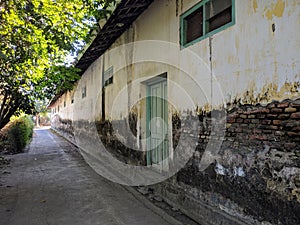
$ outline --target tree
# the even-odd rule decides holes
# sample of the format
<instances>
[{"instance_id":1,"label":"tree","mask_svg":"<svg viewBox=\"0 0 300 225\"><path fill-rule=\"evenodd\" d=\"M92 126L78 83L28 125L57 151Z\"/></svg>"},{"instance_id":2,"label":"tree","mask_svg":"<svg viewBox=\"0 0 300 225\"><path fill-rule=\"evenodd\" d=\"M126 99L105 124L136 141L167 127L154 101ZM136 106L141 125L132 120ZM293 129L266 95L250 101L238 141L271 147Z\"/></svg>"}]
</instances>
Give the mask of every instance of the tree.
<instances>
[{"instance_id":1,"label":"tree","mask_svg":"<svg viewBox=\"0 0 300 225\"><path fill-rule=\"evenodd\" d=\"M55 94L63 90L71 89L74 82L79 78L77 74L78 70L66 63L66 57L70 54L77 54L81 46L89 41L90 29L98 29L98 20L104 17L110 12L106 8L117 1L113 0L4 0L0 0L0 34L1 38L0 49L0 130L8 123L11 116L21 111L28 113L32 113L34 111L36 99L50 98Z\"/></svg>"}]
</instances>

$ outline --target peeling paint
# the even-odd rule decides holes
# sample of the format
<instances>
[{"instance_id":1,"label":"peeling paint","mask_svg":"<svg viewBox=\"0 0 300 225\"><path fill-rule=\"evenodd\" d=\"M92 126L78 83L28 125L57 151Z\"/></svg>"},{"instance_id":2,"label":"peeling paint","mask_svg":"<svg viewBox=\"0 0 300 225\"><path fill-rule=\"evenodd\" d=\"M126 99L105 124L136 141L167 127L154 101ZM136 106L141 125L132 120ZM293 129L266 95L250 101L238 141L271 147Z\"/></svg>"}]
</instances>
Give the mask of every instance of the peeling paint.
<instances>
[{"instance_id":1,"label":"peeling paint","mask_svg":"<svg viewBox=\"0 0 300 225\"><path fill-rule=\"evenodd\" d=\"M298 98L300 95L300 82L285 82L283 86L279 87L276 83L271 83L265 84L261 90L257 90L255 82L251 82L251 84L249 84L248 89L246 92L231 99L230 102L227 102L228 106L233 105L254 104L254 105L258 103L265 104L269 103L274 100L280 100L290 98Z\"/></svg>"},{"instance_id":2,"label":"peeling paint","mask_svg":"<svg viewBox=\"0 0 300 225\"><path fill-rule=\"evenodd\" d=\"M234 176L245 177L246 175L244 169L241 167L234 167Z\"/></svg>"},{"instance_id":3,"label":"peeling paint","mask_svg":"<svg viewBox=\"0 0 300 225\"><path fill-rule=\"evenodd\" d=\"M217 163L215 167L215 172L220 175L226 175L227 171L227 169L223 166L221 164Z\"/></svg>"},{"instance_id":4,"label":"peeling paint","mask_svg":"<svg viewBox=\"0 0 300 225\"><path fill-rule=\"evenodd\" d=\"M270 9L267 10L265 16L266 14L266 17L270 20L274 17L272 16L280 17L278 18L282 17L285 9L285 2L282 0L278 0L276 4L272 4Z\"/></svg>"},{"instance_id":5,"label":"peeling paint","mask_svg":"<svg viewBox=\"0 0 300 225\"><path fill-rule=\"evenodd\" d=\"M249 214L275 223L282 219L281 224L292 224L285 221L292 221L289 215L294 216L293 205L296 200L300 203L300 174L292 167L298 167L300 153L299 148L299 111L300 91L299 70L297 62L299 45L295 28L298 14L296 6L291 7L292 1L275 0L267 1L252 0L244 4L236 4L237 15L246 15L237 17L236 25L227 30L201 41L190 47L206 65L205 70L192 69L190 74L180 73L174 68L153 62L133 63L133 59L138 56L135 46L123 52L126 67L114 75L114 84L107 88L107 121L102 121L97 117L97 127L104 144L114 148L113 154L117 154L117 158L133 165L146 162L143 153L125 147L122 143L133 142L135 149L146 150L147 144L143 141L147 136L146 112L147 108L146 100L147 90L145 83L136 88L128 88L125 110L111 117L113 100L124 86L132 83L137 78L145 78L167 72L169 81L176 83L185 90L190 91L193 105L185 105L186 97L178 95L177 89L168 87L168 95L171 103L168 110L170 134L169 138L171 151L176 153L176 148L180 147L179 141L187 131L183 126L190 123L193 130L199 129L199 133L191 134L197 141L196 151L191 162L179 172L172 185L180 185L177 191L183 187L193 188L197 191L204 191L203 197L207 199L210 193L225 200L222 210L233 213L237 213L237 207L231 208L227 203L231 201L247 209ZM132 42L151 39L179 43L179 15L198 1L174 0L166 4L162 1L156 1L143 16L138 18L131 28L115 42L113 47ZM218 155L205 172L199 171L199 163L209 140L214 137L212 133L212 113L220 109L226 111L226 133ZM102 77L98 73L102 67L100 59L95 65L99 65L85 74L89 92L87 99L81 100L81 84L78 85L77 101L81 102L75 105L84 119L88 120L87 111L93 109L89 105L99 105L96 112L100 114L101 102L94 101ZM213 105L202 99L210 100L217 96L216 86L218 81L226 99ZM122 128L129 128L135 139L122 134L121 130L110 126L115 123ZM108 59L104 66L119 65L116 56L107 54ZM59 111L68 119L73 105ZM89 131L82 126L80 132L89 138L93 135ZM189 81L190 77L196 80L201 86L195 85ZM178 58L183 64L190 59L186 58ZM273 208L284 209L284 212L274 212ZM141 101L132 105L137 95ZM167 16L164 21L160 16L164 12ZM195 68L195 62L190 62L189 67ZM192 214L197 208L188 207ZM170 53L166 51L162 56L169 57ZM199 123L192 123L194 118L199 119ZM66 131L68 126L59 126ZM228 107L224 110L224 101ZM197 202L200 195L195 195ZM267 204L259 205L260 201ZM216 203L216 198L211 202ZM242 207L240 212L245 212ZM294 4L300 1L294 0Z\"/></svg>"},{"instance_id":6,"label":"peeling paint","mask_svg":"<svg viewBox=\"0 0 300 225\"><path fill-rule=\"evenodd\" d=\"M257 12L258 5L257 0L253 0L253 8L254 12Z\"/></svg>"}]
</instances>

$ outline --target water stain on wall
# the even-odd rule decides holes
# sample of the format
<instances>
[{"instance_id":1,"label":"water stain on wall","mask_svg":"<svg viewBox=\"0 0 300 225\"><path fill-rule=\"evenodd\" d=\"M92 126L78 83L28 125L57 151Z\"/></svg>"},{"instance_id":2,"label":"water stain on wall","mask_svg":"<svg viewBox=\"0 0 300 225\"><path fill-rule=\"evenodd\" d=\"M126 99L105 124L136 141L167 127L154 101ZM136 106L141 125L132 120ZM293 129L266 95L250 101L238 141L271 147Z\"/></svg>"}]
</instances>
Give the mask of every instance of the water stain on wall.
<instances>
[{"instance_id":1,"label":"water stain on wall","mask_svg":"<svg viewBox=\"0 0 300 225\"><path fill-rule=\"evenodd\" d=\"M256 13L258 6L257 0L253 0L253 5L254 13L255 11Z\"/></svg>"}]
</instances>

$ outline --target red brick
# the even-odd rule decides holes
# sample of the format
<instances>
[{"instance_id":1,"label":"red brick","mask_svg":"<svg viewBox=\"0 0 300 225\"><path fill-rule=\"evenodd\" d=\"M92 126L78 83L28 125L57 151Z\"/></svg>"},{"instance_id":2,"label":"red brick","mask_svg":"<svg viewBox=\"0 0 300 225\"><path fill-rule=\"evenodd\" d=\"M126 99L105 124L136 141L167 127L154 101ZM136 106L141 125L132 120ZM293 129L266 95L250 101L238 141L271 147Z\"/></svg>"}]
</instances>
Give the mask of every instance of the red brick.
<instances>
[{"instance_id":1,"label":"red brick","mask_svg":"<svg viewBox=\"0 0 300 225\"><path fill-rule=\"evenodd\" d=\"M283 121L282 123L283 127L285 127L287 129L291 129L299 125L296 123L298 122L292 121L288 120L290 121Z\"/></svg>"},{"instance_id":2,"label":"red brick","mask_svg":"<svg viewBox=\"0 0 300 225\"><path fill-rule=\"evenodd\" d=\"M272 123L272 121L270 120L262 120L261 123L262 124L268 125Z\"/></svg>"},{"instance_id":3,"label":"red brick","mask_svg":"<svg viewBox=\"0 0 300 225\"><path fill-rule=\"evenodd\" d=\"M263 141L267 140L267 136L265 135L250 135L249 138L250 140L254 140L254 139Z\"/></svg>"},{"instance_id":4,"label":"red brick","mask_svg":"<svg viewBox=\"0 0 300 225\"><path fill-rule=\"evenodd\" d=\"M269 129L274 130L278 130L278 126L271 125L270 127L269 125Z\"/></svg>"},{"instance_id":5,"label":"red brick","mask_svg":"<svg viewBox=\"0 0 300 225\"><path fill-rule=\"evenodd\" d=\"M298 110L296 108L288 107L290 108L286 108L284 111L284 112L291 113L295 112Z\"/></svg>"},{"instance_id":6,"label":"red brick","mask_svg":"<svg viewBox=\"0 0 300 225\"><path fill-rule=\"evenodd\" d=\"M250 119L246 119L245 118L244 123L250 123L252 121Z\"/></svg>"},{"instance_id":7,"label":"red brick","mask_svg":"<svg viewBox=\"0 0 300 225\"><path fill-rule=\"evenodd\" d=\"M295 127L291 130L294 131L300 131L300 126L296 126L298 127Z\"/></svg>"},{"instance_id":8,"label":"red brick","mask_svg":"<svg viewBox=\"0 0 300 225\"><path fill-rule=\"evenodd\" d=\"M267 116L263 114L258 115L256 117L260 119L263 119Z\"/></svg>"},{"instance_id":9,"label":"red brick","mask_svg":"<svg viewBox=\"0 0 300 225\"><path fill-rule=\"evenodd\" d=\"M228 119L227 117L227 122L230 123L234 123L236 121L234 117L229 117Z\"/></svg>"},{"instance_id":10,"label":"red brick","mask_svg":"<svg viewBox=\"0 0 300 225\"><path fill-rule=\"evenodd\" d=\"M271 111L268 109L259 109L251 111L251 114L259 114L268 113Z\"/></svg>"},{"instance_id":11,"label":"red brick","mask_svg":"<svg viewBox=\"0 0 300 225\"><path fill-rule=\"evenodd\" d=\"M282 111L282 109L278 108L273 108L272 107L271 112L277 113L281 113Z\"/></svg>"},{"instance_id":12,"label":"red brick","mask_svg":"<svg viewBox=\"0 0 300 225\"><path fill-rule=\"evenodd\" d=\"M256 124L260 123L259 122L259 119L253 119L252 118L251 123Z\"/></svg>"},{"instance_id":13,"label":"red brick","mask_svg":"<svg viewBox=\"0 0 300 225\"><path fill-rule=\"evenodd\" d=\"M263 133L268 134L272 133L272 131L270 130L263 130Z\"/></svg>"},{"instance_id":14,"label":"red brick","mask_svg":"<svg viewBox=\"0 0 300 225\"><path fill-rule=\"evenodd\" d=\"M295 100L295 101L291 103L291 106L296 107L300 107L300 99L299 99Z\"/></svg>"},{"instance_id":15,"label":"red brick","mask_svg":"<svg viewBox=\"0 0 300 225\"><path fill-rule=\"evenodd\" d=\"M290 116L290 114L281 114L277 117L280 119L288 119Z\"/></svg>"},{"instance_id":16,"label":"red brick","mask_svg":"<svg viewBox=\"0 0 300 225\"><path fill-rule=\"evenodd\" d=\"M258 140L262 140L260 141L267 140L267 137L264 135L257 135L256 138Z\"/></svg>"},{"instance_id":17,"label":"red brick","mask_svg":"<svg viewBox=\"0 0 300 225\"><path fill-rule=\"evenodd\" d=\"M291 114L291 118L294 119L299 119L300 117L300 112L295 113Z\"/></svg>"},{"instance_id":18,"label":"red brick","mask_svg":"<svg viewBox=\"0 0 300 225\"><path fill-rule=\"evenodd\" d=\"M237 133L242 133L242 131L243 131L241 127L238 128L234 131Z\"/></svg>"},{"instance_id":19,"label":"red brick","mask_svg":"<svg viewBox=\"0 0 300 225\"><path fill-rule=\"evenodd\" d=\"M283 136L284 134L284 132L280 131L275 131L275 135L278 136Z\"/></svg>"},{"instance_id":20,"label":"red brick","mask_svg":"<svg viewBox=\"0 0 300 225\"><path fill-rule=\"evenodd\" d=\"M243 121L243 119L241 118L239 118L237 119L236 120L237 123L242 123Z\"/></svg>"},{"instance_id":21,"label":"red brick","mask_svg":"<svg viewBox=\"0 0 300 225\"><path fill-rule=\"evenodd\" d=\"M288 136L300 136L300 133L298 132L287 132Z\"/></svg>"},{"instance_id":22,"label":"red brick","mask_svg":"<svg viewBox=\"0 0 300 225\"><path fill-rule=\"evenodd\" d=\"M290 150L294 149L296 146L296 144L294 143L286 143L285 142L284 147Z\"/></svg>"},{"instance_id":23,"label":"red brick","mask_svg":"<svg viewBox=\"0 0 300 225\"><path fill-rule=\"evenodd\" d=\"M244 115L248 115L252 113L249 111L244 111L242 112Z\"/></svg>"},{"instance_id":24,"label":"red brick","mask_svg":"<svg viewBox=\"0 0 300 225\"><path fill-rule=\"evenodd\" d=\"M252 140L256 139L256 136L258 135L251 135L250 134L249 139Z\"/></svg>"},{"instance_id":25,"label":"red brick","mask_svg":"<svg viewBox=\"0 0 300 225\"><path fill-rule=\"evenodd\" d=\"M271 103L267 105L267 108L272 108L276 107L276 104L275 103Z\"/></svg>"},{"instance_id":26,"label":"red brick","mask_svg":"<svg viewBox=\"0 0 300 225\"><path fill-rule=\"evenodd\" d=\"M267 114L267 117L270 118L277 118L279 116L276 114Z\"/></svg>"},{"instance_id":27,"label":"red brick","mask_svg":"<svg viewBox=\"0 0 300 225\"><path fill-rule=\"evenodd\" d=\"M253 132L255 134L261 134L262 132L262 130L256 129L254 129Z\"/></svg>"},{"instance_id":28,"label":"red brick","mask_svg":"<svg viewBox=\"0 0 300 225\"><path fill-rule=\"evenodd\" d=\"M289 106L289 102L283 102L281 103L280 103L276 106L280 108L285 108Z\"/></svg>"},{"instance_id":29,"label":"red brick","mask_svg":"<svg viewBox=\"0 0 300 225\"><path fill-rule=\"evenodd\" d=\"M281 120L273 120L273 124L276 125L281 125Z\"/></svg>"}]
</instances>

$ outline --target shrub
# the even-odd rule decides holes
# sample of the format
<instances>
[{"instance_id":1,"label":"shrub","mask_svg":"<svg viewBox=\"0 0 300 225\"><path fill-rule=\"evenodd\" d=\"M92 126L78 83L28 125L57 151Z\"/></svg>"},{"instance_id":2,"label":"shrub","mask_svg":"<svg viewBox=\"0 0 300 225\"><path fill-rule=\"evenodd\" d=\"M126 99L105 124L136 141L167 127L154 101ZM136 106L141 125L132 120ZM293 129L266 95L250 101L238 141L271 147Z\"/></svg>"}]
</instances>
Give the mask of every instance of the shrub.
<instances>
[{"instance_id":1,"label":"shrub","mask_svg":"<svg viewBox=\"0 0 300 225\"><path fill-rule=\"evenodd\" d=\"M22 152L31 139L32 137L34 125L32 121L29 116L25 115L13 121L9 128L7 132L7 139L9 143L10 147L9 151L12 153L18 153Z\"/></svg>"}]
</instances>

